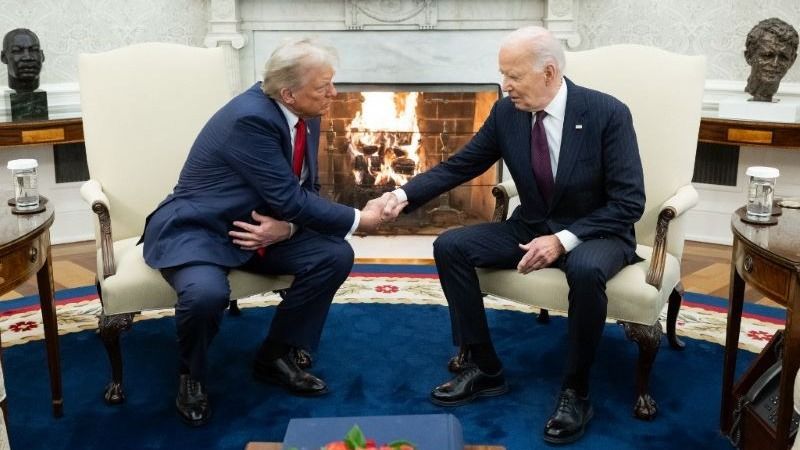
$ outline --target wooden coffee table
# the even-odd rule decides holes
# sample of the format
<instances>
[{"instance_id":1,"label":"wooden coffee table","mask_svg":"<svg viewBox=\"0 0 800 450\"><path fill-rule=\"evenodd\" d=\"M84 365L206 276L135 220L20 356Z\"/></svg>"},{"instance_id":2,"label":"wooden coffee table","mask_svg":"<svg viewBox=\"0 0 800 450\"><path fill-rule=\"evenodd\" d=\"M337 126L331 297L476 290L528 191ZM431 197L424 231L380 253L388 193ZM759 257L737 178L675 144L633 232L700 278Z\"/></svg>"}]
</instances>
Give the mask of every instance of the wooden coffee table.
<instances>
[{"instance_id":1,"label":"wooden coffee table","mask_svg":"<svg viewBox=\"0 0 800 450\"><path fill-rule=\"evenodd\" d=\"M244 450L282 450L282 443L258 442L249 442ZM481 445L467 445L463 448L466 450L505 450L505 447L501 446Z\"/></svg>"}]
</instances>

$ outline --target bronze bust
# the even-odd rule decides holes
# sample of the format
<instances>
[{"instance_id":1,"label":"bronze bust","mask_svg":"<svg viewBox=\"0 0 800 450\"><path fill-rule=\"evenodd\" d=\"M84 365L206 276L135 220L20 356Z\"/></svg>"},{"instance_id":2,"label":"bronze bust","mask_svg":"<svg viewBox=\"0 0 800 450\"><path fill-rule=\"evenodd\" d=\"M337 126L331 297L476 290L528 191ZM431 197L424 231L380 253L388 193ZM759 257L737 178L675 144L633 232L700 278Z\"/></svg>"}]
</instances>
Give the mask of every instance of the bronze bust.
<instances>
[{"instance_id":1,"label":"bronze bust","mask_svg":"<svg viewBox=\"0 0 800 450\"><path fill-rule=\"evenodd\" d=\"M19 28L10 31L5 35L0 59L3 63L8 65L8 86L19 93L35 91L39 86L39 75L45 58L36 34L29 29Z\"/></svg>"},{"instance_id":2,"label":"bronze bust","mask_svg":"<svg viewBox=\"0 0 800 450\"><path fill-rule=\"evenodd\" d=\"M797 56L798 42L798 33L791 25L777 18L771 18L762 21L755 25L747 35L744 54L746 61L751 67L751 72L748 78L745 90L753 96L752 100L757 101L771 102L773 95L777 92L780 82L794 62Z\"/></svg>"}]
</instances>

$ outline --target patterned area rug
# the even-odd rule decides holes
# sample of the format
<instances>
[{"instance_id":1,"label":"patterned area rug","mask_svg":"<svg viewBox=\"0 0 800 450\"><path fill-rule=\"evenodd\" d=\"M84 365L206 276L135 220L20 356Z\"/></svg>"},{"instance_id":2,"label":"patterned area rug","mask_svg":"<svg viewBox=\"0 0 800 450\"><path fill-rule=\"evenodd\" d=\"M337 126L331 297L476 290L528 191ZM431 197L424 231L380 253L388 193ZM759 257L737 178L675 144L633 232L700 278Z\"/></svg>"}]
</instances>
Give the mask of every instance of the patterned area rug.
<instances>
[{"instance_id":1,"label":"patterned area rug","mask_svg":"<svg viewBox=\"0 0 800 450\"><path fill-rule=\"evenodd\" d=\"M430 266L366 265L357 265L353 273L341 287L335 298L335 303L369 303L447 305L434 268ZM679 335L724 345L727 308L725 300L699 294L687 293L679 315L678 326ZM37 297L27 297L22 299L0 303L0 328L3 346L8 347L44 338ZM60 334L67 334L96 328L100 304L93 286L58 292L57 298L57 312ZM741 325L740 348L752 352L759 352L778 329L783 329L784 312L780 309L754 305L746 305ZM489 308L535 313L537 309L507 300L489 296L484 303ZM240 308L251 308L277 304L281 300L277 294L265 294L239 300ZM135 321L145 320L173 315L173 309L165 309L144 312L135 317ZM666 324L666 308L660 321ZM551 311L555 315L566 315L560 312Z\"/></svg>"}]
</instances>

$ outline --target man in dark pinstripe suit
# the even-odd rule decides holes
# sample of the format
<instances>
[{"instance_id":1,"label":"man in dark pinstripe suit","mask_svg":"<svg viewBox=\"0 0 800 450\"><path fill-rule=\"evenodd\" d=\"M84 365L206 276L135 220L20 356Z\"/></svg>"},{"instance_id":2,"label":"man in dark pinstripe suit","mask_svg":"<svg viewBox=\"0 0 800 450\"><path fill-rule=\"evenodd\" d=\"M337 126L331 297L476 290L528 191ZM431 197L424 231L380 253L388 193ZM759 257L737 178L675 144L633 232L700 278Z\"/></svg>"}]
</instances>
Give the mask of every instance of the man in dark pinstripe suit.
<instances>
[{"instance_id":1,"label":"man in dark pinstripe suit","mask_svg":"<svg viewBox=\"0 0 800 450\"><path fill-rule=\"evenodd\" d=\"M607 302L605 283L623 267L637 260L633 225L643 213L645 199L642 168L630 112L624 104L609 95L578 86L562 76L565 56L559 42L550 32L537 26L516 30L504 40L499 53L499 65L506 97L498 101L475 137L448 160L418 176L394 192L384 210L384 220L393 219L402 209L409 211L487 170L502 158L519 191L521 203L506 222L468 226L443 233L434 243L434 254L442 286L449 305L455 344L468 354L469 361L453 379L433 389L430 401L441 406L462 405L480 396L500 395L508 390L501 363L492 344L475 267L514 268L524 274L549 266L562 268L569 282L568 341L565 369L559 400L544 429L544 440L557 445L580 439L593 412L589 398L589 373L605 323Z\"/></svg>"}]
</instances>

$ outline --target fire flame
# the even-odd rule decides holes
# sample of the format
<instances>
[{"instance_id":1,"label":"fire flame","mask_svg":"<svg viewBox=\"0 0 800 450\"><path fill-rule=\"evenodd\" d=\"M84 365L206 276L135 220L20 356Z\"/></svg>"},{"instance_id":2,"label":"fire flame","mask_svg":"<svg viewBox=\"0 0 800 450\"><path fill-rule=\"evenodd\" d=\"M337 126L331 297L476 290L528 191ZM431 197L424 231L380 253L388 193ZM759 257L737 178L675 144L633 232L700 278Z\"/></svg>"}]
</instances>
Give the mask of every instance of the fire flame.
<instances>
[{"instance_id":1,"label":"fire flame","mask_svg":"<svg viewBox=\"0 0 800 450\"><path fill-rule=\"evenodd\" d=\"M419 92L362 92L364 99L361 109L350 124L346 135L348 147L353 163L353 174L357 185L388 185L401 186L424 168L420 167L421 137L417 121L416 110Z\"/></svg>"}]
</instances>

